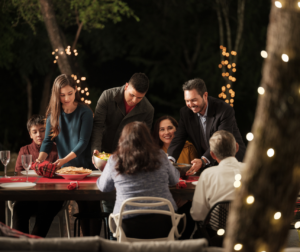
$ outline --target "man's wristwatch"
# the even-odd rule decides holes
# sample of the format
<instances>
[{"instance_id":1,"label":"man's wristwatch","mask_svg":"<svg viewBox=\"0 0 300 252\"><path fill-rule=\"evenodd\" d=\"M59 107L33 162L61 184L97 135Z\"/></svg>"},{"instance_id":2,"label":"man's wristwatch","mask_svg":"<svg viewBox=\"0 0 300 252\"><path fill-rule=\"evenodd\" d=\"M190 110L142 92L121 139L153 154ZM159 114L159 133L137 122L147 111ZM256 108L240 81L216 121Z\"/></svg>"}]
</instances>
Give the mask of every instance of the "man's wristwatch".
<instances>
[{"instance_id":1,"label":"man's wristwatch","mask_svg":"<svg viewBox=\"0 0 300 252\"><path fill-rule=\"evenodd\" d=\"M200 168L204 168L206 165L206 163L202 157L201 159L202 163L202 167Z\"/></svg>"}]
</instances>

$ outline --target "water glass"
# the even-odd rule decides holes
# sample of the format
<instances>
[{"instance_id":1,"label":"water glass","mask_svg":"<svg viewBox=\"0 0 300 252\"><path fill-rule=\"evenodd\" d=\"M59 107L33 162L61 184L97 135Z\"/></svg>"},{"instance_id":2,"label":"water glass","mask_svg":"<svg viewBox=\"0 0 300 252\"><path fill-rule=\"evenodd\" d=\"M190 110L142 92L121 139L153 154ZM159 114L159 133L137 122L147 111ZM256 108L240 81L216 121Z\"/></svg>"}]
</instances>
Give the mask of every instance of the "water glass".
<instances>
[{"instance_id":1,"label":"water glass","mask_svg":"<svg viewBox=\"0 0 300 252\"><path fill-rule=\"evenodd\" d=\"M28 182L28 171L31 166L32 162L32 155L21 155L21 159L23 168L26 170L26 182Z\"/></svg>"},{"instance_id":2,"label":"water glass","mask_svg":"<svg viewBox=\"0 0 300 252\"><path fill-rule=\"evenodd\" d=\"M10 178L10 177L6 175L7 171L7 166L10 160L10 151L6 150L2 151L0 151L0 157L1 161L5 168L4 171L4 178Z\"/></svg>"}]
</instances>

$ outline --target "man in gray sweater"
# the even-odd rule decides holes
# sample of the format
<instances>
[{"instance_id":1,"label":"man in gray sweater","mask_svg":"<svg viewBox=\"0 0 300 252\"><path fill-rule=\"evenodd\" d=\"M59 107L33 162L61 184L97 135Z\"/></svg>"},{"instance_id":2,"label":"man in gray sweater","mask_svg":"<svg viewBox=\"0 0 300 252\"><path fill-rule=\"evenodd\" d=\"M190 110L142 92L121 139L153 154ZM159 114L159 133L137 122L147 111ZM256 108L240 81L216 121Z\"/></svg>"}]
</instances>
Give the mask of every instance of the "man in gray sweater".
<instances>
[{"instance_id":1,"label":"man in gray sweater","mask_svg":"<svg viewBox=\"0 0 300 252\"><path fill-rule=\"evenodd\" d=\"M149 87L149 81L146 75L142 73L135 73L124 86L113 88L106 90L101 94L96 106L91 141L92 152L98 151L101 152L112 153L116 150L121 132L125 125L134 121L140 121L145 122L149 129L151 129L153 120L154 111L153 107L145 96Z\"/></svg>"}]
</instances>

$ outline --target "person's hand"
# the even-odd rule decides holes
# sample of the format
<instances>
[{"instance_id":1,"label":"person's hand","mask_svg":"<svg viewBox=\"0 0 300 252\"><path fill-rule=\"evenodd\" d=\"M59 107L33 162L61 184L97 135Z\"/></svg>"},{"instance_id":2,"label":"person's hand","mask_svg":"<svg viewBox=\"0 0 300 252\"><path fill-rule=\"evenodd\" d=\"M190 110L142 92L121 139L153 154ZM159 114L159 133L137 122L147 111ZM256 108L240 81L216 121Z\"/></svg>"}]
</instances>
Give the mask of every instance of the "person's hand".
<instances>
[{"instance_id":1,"label":"person's hand","mask_svg":"<svg viewBox=\"0 0 300 252\"><path fill-rule=\"evenodd\" d=\"M195 159L191 161L192 166L186 173L187 176L193 175L198 171L201 169L202 165L202 163L201 159Z\"/></svg>"},{"instance_id":2,"label":"person's hand","mask_svg":"<svg viewBox=\"0 0 300 252\"><path fill-rule=\"evenodd\" d=\"M188 200L184 200L184 199L179 198L176 200L176 204L179 209L181 207L188 202Z\"/></svg>"},{"instance_id":3,"label":"person's hand","mask_svg":"<svg viewBox=\"0 0 300 252\"><path fill-rule=\"evenodd\" d=\"M100 152L98 150L94 150L93 155L98 155ZM92 158L92 162L95 166L93 156Z\"/></svg>"},{"instance_id":4,"label":"person's hand","mask_svg":"<svg viewBox=\"0 0 300 252\"><path fill-rule=\"evenodd\" d=\"M40 163L44 162L39 159L36 159L36 162L40 164Z\"/></svg>"},{"instance_id":5,"label":"person's hand","mask_svg":"<svg viewBox=\"0 0 300 252\"><path fill-rule=\"evenodd\" d=\"M59 168L65 164L67 162L63 159L59 159L57 160L52 164L58 165L57 166L57 168Z\"/></svg>"}]
</instances>

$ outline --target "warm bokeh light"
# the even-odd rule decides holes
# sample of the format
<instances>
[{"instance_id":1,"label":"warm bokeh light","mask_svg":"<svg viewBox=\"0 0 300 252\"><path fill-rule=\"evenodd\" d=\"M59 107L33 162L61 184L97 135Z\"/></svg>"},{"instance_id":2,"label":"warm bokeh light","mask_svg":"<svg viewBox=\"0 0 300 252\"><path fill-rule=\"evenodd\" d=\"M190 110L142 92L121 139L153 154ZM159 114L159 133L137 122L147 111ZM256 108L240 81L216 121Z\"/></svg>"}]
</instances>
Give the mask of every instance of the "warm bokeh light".
<instances>
[{"instance_id":1,"label":"warm bokeh light","mask_svg":"<svg viewBox=\"0 0 300 252\"><path fill-rule=\"evenodd\" d=\"M232 82L235 82L236 80L236 78L234 77L232 77Z\"/></svg>"},{"instance_id":2,"label":"warm bokeh light","mask_svg":"<svg viewBox=\"0 0 300 252\"><path fill-rule=\"evenodd\" d=\"M77 83L80 83L80 80L78 78Z\"/></svg>"},{"instance_id":3,"label":"warm bokeh light","mask_svg":"<svg viewBox=\"0 0 300 252\"><path fill-rule=\"evenodd\" d=\"M53 51L52 54L53 55L56 53Z\"/></svg>"},{"instance_id":4,"label":"warm bokeh light","mask_svg":"<svg viewBox=\"0 0 300 252\"><path fill-rule=\"evenodd\" d=\"M249 132L248 134L247 132L246 138L248 141L252 141L254 138L254 137L253 133Z\"/></svg>"},{"instance_id":5,"label":"warm bokeh light","mask_svg":"<svg viewBox=\"0 0 300 252\"><path fill-rule=\"evenodd\" d=\"M81 93L84 93L84 90L81 90Z\"/></svg>"},{"instance_id":6,"label":"warm bokeh light","mask_svg":"<svg viewBox=\"0 0 300 252\"><path fill-rule=\"evenodd\" d=\"M88 91L88 88L87 87L83 90Z\"/></svg>"},{"instance_id":7,"label":"warm bokeh light","mask_svg":"<svg viewBox=\"0 0 300 252\"><path fill-rule=\"evenodd\" d=\"M223 236L225 234L225 230L223 229L219 229L217 232L217 233L219 236Z\"/></svg>"},{"instance_id":8,"label":"warm bokeh light","mask_svg":"<svg viewBox=\"0 0 300 252\"><path fill-rule=\"evenodd\" d=\"M229 92L230 93L234 90L230 89Z\"/></svg>"},{"instance_id":9,"label":"warm bokeh light","mask_svg":"<svg viewBox=\"0 0 300 252\"><path fill-rule=\"evenodd\" d=\"M255 200L255 198L251 195L247 197L246 202L249 204L253 204L253 203Z\"/></svg>"},{"instance_id":10,"label":"warm bokeh light","mask_svg":"<svg viewBox=\"0 0 300 252\"><path fill-rule=\"evenodd\" d=\"M58 56L55 56L55 59L58 59Z\"/></svg>"},{"instance_id":11,"label":"warm bokeh light","mask_svg":"<svg viewBox=\"0 0 300 252\"><path fill-rule=\"evenodd\" d=\"M281 57L284 62L288 62L289 60L289 58L287 54L282 54L282 56Z\"/></svg>"},{"instance_id":12,"label":"warm bokeh light","mask_svg":"<svg viewBox=\"0 0 300 252\"><path fill-rule=\"evenodd\" d=\"M300 2L298 2L298 6L300 9Z\"/></svg>"},{"instance_id":13,"label":"warm bokeh light","mask_svg":"<svg viewBox=\"0 0 300 252\"><path fill-rule=\"evenodd\" d=\"M232 63L232 67L236 67L236 63Z\"/></svg>"},{"instance_id":14,"label":"warm bokeh light","mask_svg":"<svg viewBox=\"0 0 300 252\"><path fill-rule=\"evenodd\" d=\"M236 188L240 187L241 183L240 181L236 180L234 183L234 187Z\"/></svg>"},{"instance_id":15,"label":"warm bokeh light","mask_svg":"<svg viewBox=\"0 0 300 252\"><path fill-rule=\"evenodd\" d=\"M230 103L234 103L234 99L230 99Z\"/></svg>"},{"instance_id":16,"label":"warm bokeh light","mask_svg":"<svg viewBox=\"0 0 300 252\"><path fill-rule=\"evenodd\" d=\"M221 88L224 93L226 89L226 87L225 86L221 86L223 87Z\"/></svg>"},{"instance_id":17,"label":"warm bokeh light","mask_svg":"<svg viewBox=\"0 0 300 252\"><path fill-rule=\"evenodd\" d=\"M229 53L226 53L226 57L229 57Z\"/></svg>"},{"instance_id":18,"label":"warm bokeh light","mask_svg":"<svg viewBox=\"0 0 300 252\"><path fill-rule=\"evenodd\" d=\"M225 77L225 73L222 73L222 77Z\"/></svg>"},{"instance_id":19,"label":"warm bokeh light","mask_svg":"<svg viewBox=\"0 0 300 252\"><path fill-rule=\"evenodd\" d=\"M279 219L281 218L281 213L280 212L276 212L274 215L274 219L278 220Z\"/></svg>"},{"instance_id":20,"label":"warm bokeh light","mask_svg":"<svg viewBox=\"0 0 300 252\"><path fill-rule=\"evenodd\" d=\"M261 95L262 95L266 92L265 91L263 87L259 87L258 89L258 93Z\"/></svg>"},{"instance_id":21,"label":"warm bokeh light","mask_svg":"<svg viewBox=\"0 0 300 252\"><path fill-rule=\"evenodd\" d=\"M232 71L235 72L236 72L236 68L233 68Z\"/></svg>"},{"instance_id":22,"label":"warm bokeh light","mask_svg":"<svg viewBox=\"0 0 300 252\"><path fill-rule=\"evenodd\" d=\"M229 100L227 99L224 101L227 103L229 103Z\"/></svg>"},{"instance_id":23,"label":"warm bokeh light","mask_svg":"<svg viewBox=\"0 0 300 252\"><path fill-rule=\"evenodd\" d=\"M229 76L229 80L232 80L232 76Z\"/></svg>"},{"instance_id":24,"label":"warm bokeh light","mask_svg":"<svg viewBox=\"0 0 300 252\"><path fill-rule=\"evenodd\" d=\"M235 105L231 104L229 105L232 107Z\"/></svg>"},{"instance_id":25,"label":"warm bokeh light","mask_svg":"<svg viewBox=\"0 0 300 252\"><path fill-rule=\"evenodd\" d=\"M269 157L273 157L275 153L274 149L273 148L269 148L271 149L268 149L267 154Z\"/></svg>"},{"instance_id":26,"label":"warm bokeh light","mask_svg":"<svg viewBox=\"0 0 300 252\"><path fill-rule=\"evenodd\" d=\"M58 61L55 60L52 62L56 63Z\"/></svg>"},{"instance_id":27,"label":"warm bokeh light","mask_svg":"<svg viewBox=\"0 0 300 252\"><path fill-rule=\"evenodd\" d=\"M80 91L81 87L77 87L77 90Z\"/></svg>"},{"instance_id":28,"label":"warm bokeh light","mask_svg":"<svg viewBox=\"0 0 300 252\"><path fill-rule=\"evenodd\" d=\"M225 56L226 56L226 52L222 52L222 55Z\"/></svg>"},{"instance_id":29,"label":"warm bokeh light","mask_svg":"<svg viewBox=\"0 0 300 252\"><path fill-rule=\"evenodd\" d=\"M81 80L84 81L86 80L86 77L81 77Z\"/></svg>"},{"instance_id":30,"label":"warm bokeh light","mask_svg":"<svg viewBox=\"0 0 300 252\"><path fill-rule=\"evenodd\" d=\"M261 53L261 55L263 58L267 58L268 57L268 53L264 50L262 50Z\"/></svg>"},{"instance_id":31,"label":"warm bokeh light","mask_svg":"<svg viewBox=\"0 0 300 252\"><path fill-rule=\"evenodd\" d=\"M282 5L280 1L275 1L275 6L278 8L282 8Z\"/></svg>"},{"instance_id":32,"label":"warm bokeh light","mask_svg":"<svg viewBox=\"0 0 300 252\"><path fill-rule=\"evenodd\" d=\"M242 177L241 174L236 174L235 176L235 180L238 181L240 181Z\"/></svg>"},{"instance_id":33,"label":"warm bokeh light","mask_svg":"<svg viewBox=\"0 0 300 252\"><path fill-rule=\"evenodd\" d=\"M56 53L58 50L59 49L55 49Z\"/></svg>"},{"instance_id":34,"label":"warm bokeh light","mask_svg":"<svg viewBox=\"0 0 300 252\"><path fill-rule=\"evenodd\" d=\"M229 89L231 86L232 85L228 84L225 86Z\"/></svg>"},{"instance_id":35,"label":"warm bokeh light","mask_svg":"<svg viewBox=\"0 0 300 252\"><path fill-rule=\"evenodd\" d=\"M82 101L85 99L82 97L81 100Z\"/></svg>"},{"instance_id":36,"label":"warm bokeh light","mask_svg":"<svg viewBox=\"0 0 300 252\"><path fill-rule=\"evenodd\" d=\"M231 65L229 63L227 67L228 67L229 70L231 67Z\"/></svg>"},{"instance_id":37,"label":"warm bokeh light","mask_svg":"<svg viewBox=\"0 0 300 252\"><path fill-rule=\"evenodd\" d=\"M228 77L229 75L229 73L227 71L225 75Z\"/></svg>"},{"instance_id":38,"label":"warm bokeh light","mask_svg":"<svg viewBox=\"0 0 300 252\"><path fill-rule=\"evenodd\" d=\"M89 96L89 92L86 92L86 95Z\"/></svg>"},{"instance_id":39,"label":"warm bokeh light","mask_svg":"<svg viewBox=\"0 0 300 252\"><path fill-rule=\"evenodd\" d=\"M226 94L223 94L223 99L226 99Z\"/></svg>"},{"instance_id":40,"label":"warm bokeh light","mask_svg":"<svg viewBox=\"0 0 300 252\"><path fill-rule=\"evenodd\" d=\"M224 46L220 45L220 49L223 49L223 47Z\"/></svg>"},{"instance_id":41,"label":"warm bokeh light","mask_svg":"<svg viewBox=\"0 0 300 252\"><path fill-rule=\"evenodd\" d=\"M228 64L228 60L226 60L224 62L226 66Z\"/></svg>"},{"instance_id":42,"label":"warm bokeh light","mask_svg":"<svg viewBox=\"0 0 300 252\"><path fill-rule=\"evenodd\" d=\"M235 244L234 249L234 250L238 251L242 249L243 245L241 244Z\"/></svg>"},{"instance_id":43,"label":"warm bokeh light","mask_svg":"<svg viewBox=\"0 0 300 252\"><path fill-rule=\"evenodd\" d=\"M222 68L222 64L219 64L218 67L221 68Z\"/></svg>"},{"instance_id":44,"label":"warm bokeh light","mask_svg":"<svg viewBox=\"0 0 300 252\"><path fill-rule=\"evenodd\" d=\"M300 228L300 221L297 221L294 226L295 226L295 230L296 229Z\"/></svg>"}]
</instances>

